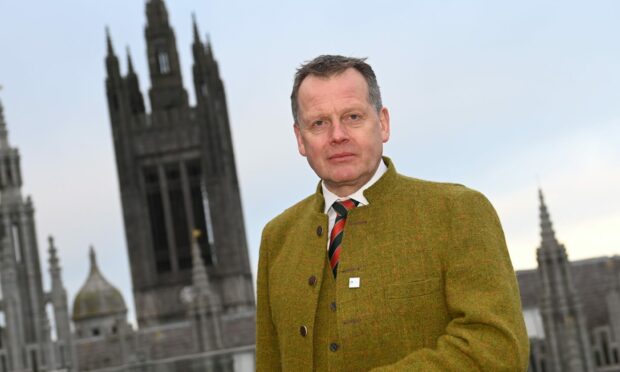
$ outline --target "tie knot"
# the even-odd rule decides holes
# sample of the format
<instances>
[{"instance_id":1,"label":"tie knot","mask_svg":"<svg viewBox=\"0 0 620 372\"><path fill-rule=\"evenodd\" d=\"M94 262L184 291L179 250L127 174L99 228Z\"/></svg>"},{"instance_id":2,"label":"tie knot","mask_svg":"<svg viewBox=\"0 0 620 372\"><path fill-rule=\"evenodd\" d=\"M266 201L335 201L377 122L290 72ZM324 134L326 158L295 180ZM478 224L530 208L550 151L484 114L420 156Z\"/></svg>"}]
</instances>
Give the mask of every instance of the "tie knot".
<instances>
[{"instance_id":1,"label":"tie knot","mask_svg":"<svg viewBox=\"0 0 620 372\"><path fill-rule=\"evenodd\" d=\"M345 200L339 201L335 201L332 206L333 208L339 216L346 216L348 212L349 211L355 208L359 203L359 202L353 199L347 199Z\"/></svg>"}]
</instances>

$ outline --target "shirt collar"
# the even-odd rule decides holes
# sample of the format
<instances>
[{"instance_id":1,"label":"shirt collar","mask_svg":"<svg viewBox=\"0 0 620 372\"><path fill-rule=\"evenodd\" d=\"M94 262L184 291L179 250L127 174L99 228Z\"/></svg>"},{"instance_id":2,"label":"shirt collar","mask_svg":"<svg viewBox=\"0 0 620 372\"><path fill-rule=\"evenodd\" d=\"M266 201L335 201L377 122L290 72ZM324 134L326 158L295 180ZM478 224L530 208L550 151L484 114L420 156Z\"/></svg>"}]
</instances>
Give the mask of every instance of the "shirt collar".
<instances>
[{"instance_id":1,"label":"shirt collar","mask_svg":"<svg viewBox=\"0 0 620 372\"><path fill-rule=\"evenodd\" d=\"M387 166L385 165L383 160L380 160L379 165L377 169L371 179L358 190L355 192L345 197L340 197L333 193L326 187L324 182L321 182L321 185L325 203L324 213L328 212L334 202L351 198L359 202L359 206L369 205L369 203L363 193L367 189L377 182L383 175L387 170Z\"/></svg>"}]
</instances>

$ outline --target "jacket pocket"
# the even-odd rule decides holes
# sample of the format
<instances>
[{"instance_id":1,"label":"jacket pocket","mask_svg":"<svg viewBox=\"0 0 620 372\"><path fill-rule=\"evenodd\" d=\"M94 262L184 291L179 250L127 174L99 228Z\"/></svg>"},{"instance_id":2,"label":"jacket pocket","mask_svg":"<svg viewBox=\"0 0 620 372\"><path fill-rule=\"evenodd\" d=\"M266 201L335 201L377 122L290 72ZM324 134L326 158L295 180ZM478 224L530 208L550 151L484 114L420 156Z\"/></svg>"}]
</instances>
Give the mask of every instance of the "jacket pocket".
<instances>
[{"instance_id":1,"label":"jacket pocket","mask_svg":"<svg viewBox=\"0 0 620 372\"><path fill-rule=\"evenodd\" d=\"M426 339L430 337L434 339L438 336L433 330L439 326L443 331L446 323L445 318L446 310L444 296L441 290L441 277L431 277L431 278L409 282L392 284L385 287L385 301L392 319L398 324L398 336L405 347L411 350L426 346Z\"/></svg>"}]
</instances>

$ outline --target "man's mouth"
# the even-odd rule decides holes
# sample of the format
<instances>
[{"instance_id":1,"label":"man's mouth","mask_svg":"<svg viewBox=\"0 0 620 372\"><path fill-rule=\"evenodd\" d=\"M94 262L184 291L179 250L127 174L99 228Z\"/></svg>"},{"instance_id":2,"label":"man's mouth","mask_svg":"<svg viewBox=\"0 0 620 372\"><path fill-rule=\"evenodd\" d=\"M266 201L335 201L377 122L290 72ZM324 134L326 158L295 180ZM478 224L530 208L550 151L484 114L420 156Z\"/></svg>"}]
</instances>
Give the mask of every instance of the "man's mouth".
<instances>
[{"instance_id":1,"label":"man's mouth","mask_svg":"<svg viewBox=\"0 0 620 372\"><path fill-rule=\"evenodd\" d=\"M331 155L328 159L331 161L343 161L348 160L354 156L354 154L353 153L345 152L341 152L343 153L339 153Z\"/></svg>"}]
</instances>

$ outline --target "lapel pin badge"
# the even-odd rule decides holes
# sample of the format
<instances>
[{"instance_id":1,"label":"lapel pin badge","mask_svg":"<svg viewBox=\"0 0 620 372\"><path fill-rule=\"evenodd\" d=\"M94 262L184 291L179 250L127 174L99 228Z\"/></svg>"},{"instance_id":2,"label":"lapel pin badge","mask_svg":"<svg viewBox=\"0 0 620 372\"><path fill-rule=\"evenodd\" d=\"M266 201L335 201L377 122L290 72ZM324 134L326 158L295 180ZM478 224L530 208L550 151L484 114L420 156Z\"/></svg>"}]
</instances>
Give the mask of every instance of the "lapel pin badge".
<instances>
[{"instance_id":1,"label":"lapel pin badge","mask_svg":"<svg viewBox=\"0 0 620 372\"><path fill-rule=\"evenodd\" d=\"M360 278L358 277L352 277L350 278L349 279L349 288L359 288L360 286Z\"/></svg>"}]
</instances>

